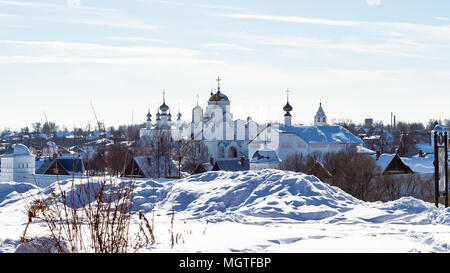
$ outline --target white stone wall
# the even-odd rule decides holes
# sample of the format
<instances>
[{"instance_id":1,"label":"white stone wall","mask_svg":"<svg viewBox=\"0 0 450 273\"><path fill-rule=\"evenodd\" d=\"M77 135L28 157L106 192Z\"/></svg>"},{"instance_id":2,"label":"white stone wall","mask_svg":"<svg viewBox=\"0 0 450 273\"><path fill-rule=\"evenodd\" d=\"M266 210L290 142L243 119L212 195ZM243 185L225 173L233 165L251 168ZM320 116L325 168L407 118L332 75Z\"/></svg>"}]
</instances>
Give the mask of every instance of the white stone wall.
<instances>
[{"instance_id":1,"label":"white stone wall","mask_svg":"<svg viewBox=\"0 0 450 273\"><path fill-rule=\"evenodd\" d=\"M16 182L24 182L24 178L28 175L33 175L35 172L35 158L33 154L28 156L17 156L5 157L1 158L1 166L0 181L3 182L15 181Z\"/></svg>"},{"instance_id":2,"label":"white stone wall","mask_svg":"<svg viewBox=\"0 0 450 273\"><path fill-rule=\"evenodd\" d=\"M245 122L242 120L239 119L234 121L234 128L235 136L235 140L245 140Z\"/></svg>"},{"instance_id":3,"label":"white stone wall","mask_svg":"<svg viewBox=\"0 0 450 273\"><path fill-rule=\"evenodd\" d=\"M255 138L258 133L258 125L255 121L251 120L248 120L246 124L246 138L247 140L251 140Z\"/></svg>"}]
</instances>

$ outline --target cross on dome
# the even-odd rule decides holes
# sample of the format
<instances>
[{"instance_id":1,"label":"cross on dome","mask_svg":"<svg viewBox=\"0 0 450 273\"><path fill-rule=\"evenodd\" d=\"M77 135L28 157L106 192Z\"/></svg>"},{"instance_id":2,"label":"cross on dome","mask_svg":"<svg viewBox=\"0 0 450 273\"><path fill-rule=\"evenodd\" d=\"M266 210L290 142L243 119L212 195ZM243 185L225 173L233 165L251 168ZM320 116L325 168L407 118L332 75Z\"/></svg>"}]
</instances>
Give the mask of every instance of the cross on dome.
<instances>
[{"instance_id":1,"label":"cross on dome","mask_svg":"<svg viewBox=\"0 0 450 273\"><path fill-rule=\"evenodd\" d=\"M220 82L221 80L219 76L218 77L216 80L218 83L218 91L220 91Z\"/></svg>"},{"instance_id":2,"label":"cross on dome","mask_svg":"<svg viewBox=\"0 0 450 273\"><path fill-rule=\"evenodd\" d=\"M285 106L284 105L283 110L286 112L286 116L290 116L290 113L289 112L293 110L293 108L289 103L289 93L292 92L288 89L286 90L287 98L287 102Z\"/></svg>"}]
</instances>

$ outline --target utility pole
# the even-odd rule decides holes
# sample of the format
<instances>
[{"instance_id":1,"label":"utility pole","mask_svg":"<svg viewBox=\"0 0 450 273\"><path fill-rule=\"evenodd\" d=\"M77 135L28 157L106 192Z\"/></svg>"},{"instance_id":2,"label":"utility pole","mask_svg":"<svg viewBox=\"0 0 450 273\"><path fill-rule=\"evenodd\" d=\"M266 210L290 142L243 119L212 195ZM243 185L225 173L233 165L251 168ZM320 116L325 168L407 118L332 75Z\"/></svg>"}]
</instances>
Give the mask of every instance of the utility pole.
<instances>
[{"instance_id":1,"label":"utility pole","mask_svg":"<svg viewBox=\"0 0 450 273\"><path fill-rule=\"evenodd\" d=\"M432 138L434 141L434 151L435 183L435 202L437 208L439 204L439 197L445 197L445 207L448 207L448 131L446 127L442 125L437 125L432 132Z\"/></svg>"}]
</instances>

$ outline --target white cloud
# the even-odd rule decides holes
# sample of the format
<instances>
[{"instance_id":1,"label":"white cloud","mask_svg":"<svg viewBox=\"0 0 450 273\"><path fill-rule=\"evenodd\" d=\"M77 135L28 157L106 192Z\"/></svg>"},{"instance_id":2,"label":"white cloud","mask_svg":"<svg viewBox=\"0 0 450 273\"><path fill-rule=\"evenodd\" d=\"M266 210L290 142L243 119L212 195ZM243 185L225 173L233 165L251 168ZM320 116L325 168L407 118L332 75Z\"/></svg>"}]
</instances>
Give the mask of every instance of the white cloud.
<instances>
[{"instance_id":1,"label":"white cloud","mask_svg":"<svg viewBox=\"0 0 450 273\"><path fill-rule=\"evenodd\" d=\"M218 16L224 17L240 19L252 19L261 20L276 21L296 23L315 24L323 25L344 26L353 26L361 24L363 22L353 21L333 20L317 18L304 17L294 16L281 16L273 15L251 14L222 14Z\"/></svg>"},{"instance_id":2,"label":"white cloud","mask_svg":"<svg viewBox=\"0 0 450 273\"><path fill-rule=\"evenodd\" d=\"M81 5L81 0L67 0L67 5L70 7L80 7Z\"/></svg>"},{"instance_id":3,"label":"white cloud","mask_svg":"<svg viewBox=\"0 0 450 273\"><path fill-rule=\"evenodd\" d=\"M370 5L381 5L381 0L366 0L367 4Z\"/></svg>"},{"instance_id":4,"label":"white cloud","mask_svg":"<svg viewBox=\"0 0 450 273\"><path fill-rule=\"evenodd\" d=\"M198 3L184 2L186 1L181 2L166 0L138 0L141 2L153 3L166 4L182 6L186 6L195 8L210 9L223 10L236 11L243 12L248 11L245 9L240 7L234 6L219 5L213 4L202 4Z\"/></svg>"},{"instance_id":5,"label":"white cloud","mask_svg":"<svg viewBox=\"0 0 450 273\"><path fill-rule=\"evenodd\" d=\"M158 27L144 23L134 20L121 20L117 18L113 20L107 18L103 19L91 18L71 18L55 19L41 18L41 19L52 22L56 22L72 24L78 24L95 25L111 27L131 28L138 29L156 30Z\"/></svg>"},{"instance_id":6,"label":"white cloud","mask_svg":"<svg viewBox=\"0 0 450 273\"><path fill-rule=\"evenodd\" d=\"M220 61L203 59L199 57L200 52L195 50L181 48L169 47L137 46L114 46L91 43L75 43L59 41L28 41L6 40L0 40L0 45L10 50L14 48L16 55L11 54L7 56L0 56L0 63L106 63L125 64L168 63L220 63Z\"/></svg>"},{"instance_id":7,"label":"white cloud","mask_svg":"<svg viewBox=\"0 0 450 273\"><path fill-rule=\"evenodd\" d=\"M328 39L322 39L303 37L299 37L279 36L275 37L244 34L233 34L225 35L226 38L238 40L243 43L248 44L264 45L281 47L280 56L288 57L290 48L300 48L314 50L322 50L326 56L333 51L339 51L353 53L386 56L393 56L423 59L432 59L436 57L432 53L436 51L430 50L433 45L419 43L414 40L410 40L407 38L390 38L375 42L364 42L357 39L342 39L338 40ZM302 58L306 57L301 54L293 54Z\"/></svg>"},{"instance_id":8,"label":"white cloud","mask_svg":"<svg viewBox=\"0 0 450 273\"><path fill-rule=\"evenodd\" d=\"M15 18L16 16L17 15L9 14L0 14L0 18Z\"/></svg>"},{"instance_id":9,"label":"white cloud","mask_svg":"<svg viewBox=\"0 0 450 273\"><path fill-rule=\"evenodd\" d=\"M57 9L66 9L68 5L69 6L80 10L91 11L114 11L114 9L106 8L101 8L83 5L81 5L81 0L66 0L66 5L60 4L52 4L40 2L26 2L16 1L4 0L0 0L0 5L5 5L25 7L43 8L48 9L48 8Z\"/></svg>"},{"instance_id":10,"label":"white cloud","mask_svg":"<svg viewBox=\"0 0 450 273\"><path fill-rule=\"evenodd\" d=\"M450 18L444 17L433 17L434 19L442 21L448 21L446 22L450 21Z\"/></svg>"},{"instance_id":11,"label":"white cloud","mask_svg":"<svg viewBox=\"0 0 450 273\"><path fill-rule=\"evenodd\" d=\"M206 47L211 48L218 50L229 50L246 51L254 51L255 49L250 48L241 46L236 44L222 43L210 43L205 45Z\"/></svg>"},{"instance_id":12,"label":"white cloud","mask_svg":"<svg viewBox=\"0 0 450 273\"><path fill-rule=\"evenodd\" d=\"M411 23L399 22L366 21L331 20L331 19L291 16L270 15L264 14L252 14L235 13L231 14L219 14L215 16L239 19L258 20L272 21L294 23L335 26L340 27L347 27L358 28L367 31L374 31L378 33L384 33L386 34L395 32L399 35L403 35L405 37L413 37L414 39L421 38L431 40L429 39L438 40L450 40L450 25L428 25ZM436 17L445 21L446 18L442 17Z\"/></svg>"},{"instance_id":13,"label":"white cloud","mask_svg":"<svg viewBox=\"0 0 450 273\"><path fill-rule=\"evenodd\" d=\"M103 38L107 40L127 41L146 42L151 42L164 43L168 43L170 42L166 40L147 38L143 37L139 37L121 36L109 36Z\"/></svg>"}]
</instances>

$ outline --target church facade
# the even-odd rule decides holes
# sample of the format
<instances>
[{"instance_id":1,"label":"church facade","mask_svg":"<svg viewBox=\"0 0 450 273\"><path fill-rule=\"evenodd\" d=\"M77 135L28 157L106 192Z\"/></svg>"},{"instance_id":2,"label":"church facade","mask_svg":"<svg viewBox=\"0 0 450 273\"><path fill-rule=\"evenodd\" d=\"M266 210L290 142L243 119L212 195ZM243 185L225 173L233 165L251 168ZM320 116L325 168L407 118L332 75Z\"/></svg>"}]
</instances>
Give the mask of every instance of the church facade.
<instances>
[{"instance_id":1,"label":"church facade","mask_svg":"<svg viewBox=\"0 0 450 273\"><path fill-rule=\"evenodd\" d=\"M218 85L216 93L211 92L206 108L204 109L197 104L192 111L192 118L189 124L183 123L181 119L182 115L178 112L176 122L172 121L169 107L165 104L165 98L163 98L163 103L158 110L156 122L152 123L150 111L147 115L147 123L146 128L142 128L140 132L140 137L150 137L162 131L170 133L172 140L187 139L202 141L208 149L210 156L215 160L222 160L227 159L234 160L243 156L248 157L248 142L257 136L260 125L254 121L249 116L246 120L238 119L234 120L231 110L229 97L221 91L220 84L220 78L217 78Z\"/></svg>"},{"instance_id":2,"label":"church facade","mask_svg":"<svg viewBox=\"0 0 450 273\"><path fill-rule=\"evenodd\" d=\"M362 146L363 142L360 138L354 135L349 131L341 126L337 125L329 125L327 122L327 117L321 103L317 112L314 118L314 125L310 126L300 125L292 125L292 115L290 112L294 109L289 103L289 97L287 102L283 109L285 111L284 120L284 124L270 124L261 131L261 135L265 135L265 139L258 138L249 143L249 155L253 155L257 151L262 148L271 149L279 156L281 160L285 160L289 156L296 153L300 153L305 156L315 153L321 153L336 152L351 147Z\"/></svg>"}]
</instances>

